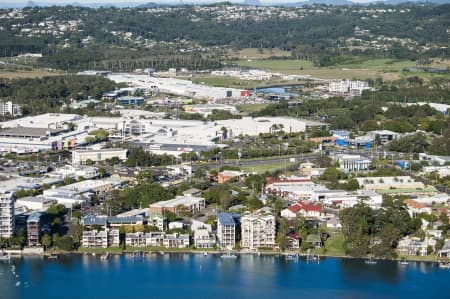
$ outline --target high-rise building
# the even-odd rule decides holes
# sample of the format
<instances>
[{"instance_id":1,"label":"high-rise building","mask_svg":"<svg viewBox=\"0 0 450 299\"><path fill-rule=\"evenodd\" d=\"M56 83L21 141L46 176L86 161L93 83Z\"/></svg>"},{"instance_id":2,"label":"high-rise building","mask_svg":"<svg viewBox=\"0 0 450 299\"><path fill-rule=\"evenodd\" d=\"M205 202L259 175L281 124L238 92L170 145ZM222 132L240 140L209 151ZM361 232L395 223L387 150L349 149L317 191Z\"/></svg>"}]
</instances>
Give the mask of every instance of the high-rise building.
<instances>
[{"instance_id":1,"label":"high-rise building","mask_svg":"<svg viewBox=\"0 0 450 299\"><path fill-rule=\"evenodd\" d=\"M276 232L275 225L275 218L273 215L247 214L241 217L241 247L243 248L254 249L262 247L271 247L275 246L275 236Z\"/></svg>"},{"instance_id":2,"label":"high-rise building","mask_svg":"<svg viewBox=\"0 0 450 299\"><path fill-rule=\"evenodd\" d=\"M19 115L21 115L20 106L11 102L11 101L4 102L0 100L0 115L3 116L9 115L13 117Z\"/></svg>"},{"instance_id":3,"label":"high-rise building","mask_svg":"<svg viewBox=\"0 0 450 299\"><path fill-rule=\"evenodd\" d=\"M9 192L0 193L0 237L7 238L11 238L15 231L14 206L15 201L13 193Z\"/></svg>"},{"instance_id":4,"label":"high-rise building","mask_svg":"<svg viewBox=\"0 0 450 299\"><path fill-rule=\"evenodd\" d=\"M42 213L40 212L34 212L28 216L27 223L27 242L28 246L40 246L41 228L41 219Z\"/></svg>"},{"instance_id":5,"label":"high-rise building","mask_svg":"<svg viewBox=\"0 0 450 299\"><path fill-rule=\"evenodd\" d=\"M236 229L238 225L238 221L239 215L230 213L220 212L218 215L217 233L218 245L221 248L232 249L235 245L236 239Z\"/></svg>"}]
</instances>

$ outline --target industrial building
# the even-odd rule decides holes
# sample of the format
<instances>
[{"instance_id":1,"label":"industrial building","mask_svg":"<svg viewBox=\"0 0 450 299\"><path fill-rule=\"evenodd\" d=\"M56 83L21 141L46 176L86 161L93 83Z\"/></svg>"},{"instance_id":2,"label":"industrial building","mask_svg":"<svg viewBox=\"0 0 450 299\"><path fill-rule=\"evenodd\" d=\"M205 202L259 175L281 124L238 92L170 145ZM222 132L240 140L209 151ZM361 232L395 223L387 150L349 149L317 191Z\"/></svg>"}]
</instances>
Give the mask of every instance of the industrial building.
<instances>
[{"instance_id":1,"label":"industrial building","mask_svg":"<svg viewBox=\"0 0 450 299\"><path fill-rule=\"evenodd\" d=\"M75 150L72 153L72 164L75 165L85 164L88 160L93 162L97 162L102 161L109 159L116 158L122 161L127 159L127 150L119 148L108 148L106 149L97 149Z\"/></svg>"}]
</instances>

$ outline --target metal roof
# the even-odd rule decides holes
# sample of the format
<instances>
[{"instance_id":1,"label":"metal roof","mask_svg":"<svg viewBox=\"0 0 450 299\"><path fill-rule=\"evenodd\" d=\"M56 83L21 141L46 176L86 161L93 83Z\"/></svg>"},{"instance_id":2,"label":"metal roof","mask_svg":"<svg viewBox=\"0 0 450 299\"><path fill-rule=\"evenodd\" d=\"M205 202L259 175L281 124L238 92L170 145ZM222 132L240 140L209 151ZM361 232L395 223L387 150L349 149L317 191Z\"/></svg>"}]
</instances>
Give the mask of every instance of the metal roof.
<instances>
[{"instance_id":1,"label":"metal roof","mask_svg":"<svg viewBox=\"0 0 450 299\"><path fill-rule=\"evenodd\" d=\"M223 212L219 212L218 215L218 221L219 221L221 225L228 226L232 226L236 225L234 218L232 214Z\"/></svg>"}]
</instances>

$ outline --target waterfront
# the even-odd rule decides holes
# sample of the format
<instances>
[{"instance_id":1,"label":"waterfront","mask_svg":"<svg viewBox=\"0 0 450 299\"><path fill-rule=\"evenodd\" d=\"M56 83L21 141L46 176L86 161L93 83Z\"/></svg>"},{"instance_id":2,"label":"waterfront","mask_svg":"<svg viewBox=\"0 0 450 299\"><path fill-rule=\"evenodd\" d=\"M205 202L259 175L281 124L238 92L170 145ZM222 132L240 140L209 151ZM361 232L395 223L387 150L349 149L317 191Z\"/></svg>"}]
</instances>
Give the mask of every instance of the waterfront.
<instances>
[{"instance_id":1,"label":"waterfront","mask_svg":"<svg viewBox=\"0 0 450 299\"><path fill-rule=\"evenodd\" d=\"M448 292L444 287L450 277L450 271L438 268L436 263L418 262L411 262L406 266L394 261L379 261L374 265L365 264L363 260L352 259L324 258L320 262L303 260L295 261L286 261L283 257L273 256L241 255L237 260L221 259L218 255L186 254L154 254L140 258L122 255L113 255L107 261L102 261L99 256L85 255L73 255L61 256L54 261L41 257L29 257L0 262L0 287L2 291L1 298L15 299L28 298L172 298L299 298L305 296L310 298L403 298L448 297Z\"/></svg>"}]
</instances>

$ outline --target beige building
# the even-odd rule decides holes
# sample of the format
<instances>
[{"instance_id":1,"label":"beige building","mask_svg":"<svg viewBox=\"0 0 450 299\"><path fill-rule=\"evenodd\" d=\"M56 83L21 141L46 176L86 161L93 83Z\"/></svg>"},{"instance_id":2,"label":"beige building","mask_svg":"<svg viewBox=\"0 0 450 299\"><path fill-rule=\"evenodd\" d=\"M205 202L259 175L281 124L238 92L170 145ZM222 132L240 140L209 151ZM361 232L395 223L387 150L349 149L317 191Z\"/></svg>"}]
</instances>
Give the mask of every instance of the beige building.
<instances>
[{"instance_id":1,"label":"beige building","mask_svg":"<svg viewBox=\"0 0 450 299\"><path fill-rule=\"evenodd\" d=\"M271 247L275 246L275 240L276 230L275 217L271 215L251 214L247 214L241 217L241 248L254 249L261 247Z\"/></svg>"},{"instance_id":2,"label":"beige building","mask_svg":"<svg viewBox=\"0 0 450 299\"><path fill-rule=\"evenodd\" d=\"M120 245L119 236L119 229L107 229L102 231L93 230L89 231L84 231L82 238L82 246L86 248L100 248L117 247Z\"/></svg>"},{"instance_id":3,"label":"beige building","mask_svg":"<svg viewBox=\"0 0 450 299\"><path fill-rule=\"evenodd\" d=\"M178 214L180 206L182 206L192 213L199 212L200 210L205 208L205 199L200 197L188 196L178 196L175 198L170 200L157 202L149 206L149 211L152 213L164 214L164 211L169 211L173 213Z\"/></svg>"},{"instance_id":4,"label":"beige building","mask_svg":"<svg viewBox=\"0 0 450 299\"><path fill-rule=\"evenodd\" d=\"M72 164L75 165L85 164L87 160L91 161L96 162L107 160L115 157L122 161L127 159L127 150L119 148L107 148L109 149L87 150L74 150L72 153Z\"/></svg>"},{"instance_id":5,"label":"beige building","mask_svg":"<svg viewBox=\"0 0 450 299\"><path fill-rule=\"evenodd\" d=\"M149 233L138 232L134 233L127 233L125 236L125 242L127 246L134 247L154 247L177 248L186 248L190 246L189 234L180 234L176 233L172 234L167 234L163 232L151 232Z\"/></svg>"}]
</instances>

